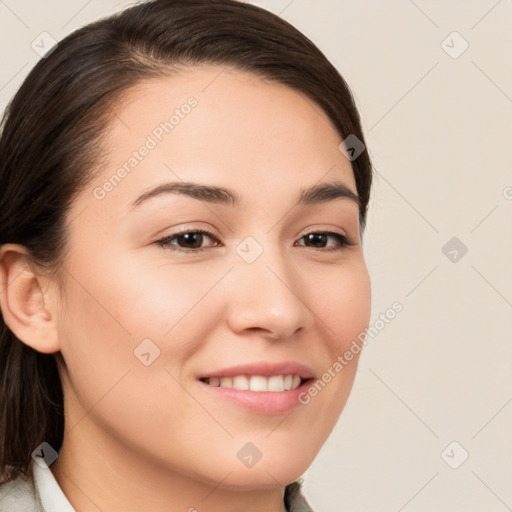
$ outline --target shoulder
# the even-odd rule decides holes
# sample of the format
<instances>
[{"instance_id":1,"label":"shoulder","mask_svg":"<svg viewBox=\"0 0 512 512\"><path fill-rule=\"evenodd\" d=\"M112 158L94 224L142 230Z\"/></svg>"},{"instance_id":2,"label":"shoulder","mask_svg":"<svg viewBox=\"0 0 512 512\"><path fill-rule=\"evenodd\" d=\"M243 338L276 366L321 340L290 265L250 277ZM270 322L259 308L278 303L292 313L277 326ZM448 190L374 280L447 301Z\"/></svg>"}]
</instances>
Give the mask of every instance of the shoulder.
<instances>
[{"instance_id":1,"label":"shoulder","mask_svg":"<svg viewBox=\"0 0 512 512\"><path fill-rule=\"evenodd\" d=\"M0 512L44 512L37 497L34 482L32 477L27 477L20 475L13 480L6 482L0 482Z\"/></svg>"},{"instance_id":2,"label":"shoulder","mask_svg":"<svg viewBox=\"0 0 512 512\"><path fill-rule=\"evenodd\" d=\"M307 502L301 491L301 481L296 481L286 486L285 491L285 503L286 507L289 512L313 512L313 511Z\"/></svg>"}]
</instances>

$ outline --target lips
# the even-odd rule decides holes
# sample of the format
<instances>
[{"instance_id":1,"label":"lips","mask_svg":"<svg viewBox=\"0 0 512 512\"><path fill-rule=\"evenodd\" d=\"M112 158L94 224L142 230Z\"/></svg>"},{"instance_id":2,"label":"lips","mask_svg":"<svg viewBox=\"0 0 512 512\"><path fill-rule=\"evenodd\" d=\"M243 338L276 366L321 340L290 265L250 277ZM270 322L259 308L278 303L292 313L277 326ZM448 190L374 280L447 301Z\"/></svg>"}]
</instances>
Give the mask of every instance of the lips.
<instances>
[{"instance_id":1,"label":"lips","mask_svg":"<svg viewBox=\"0 0 512 512\"><path fill-rule=\"evenodd\" d=\"M215 399L220 399L241 407L248 409L255 413L269 415L284 414L301 405L298 398L300 394L306 392L315 377L313 370L306 365L293 361L286 361L282 362L263 362L240 365L213 371L199 375L198 380L202 389Z\"/></svg>"},{"instance_id":2,"label":"lips","mask_svg":"<svg viewBox=\"0 0 512 512\"><path fill-rule=\"evenodd\" d=\"M207 379L218 378L218 379L241 376L245 376L250 377L255 376L259 376L267 378L274 376L278 376L297 375L303 380L311 379L315 377L313 370L309 367L303 364L293 361L285 361L281 362L263 362L246 364L233 366L219 370L215 370L199 375L198 379L204 381Z\"/></svg>"},{"instance_id":3,"label":"lips","mask_svg":"<svg viewBox=\"0 0 512 512\"><path fill-rule=\"evenodd\" d=\"M315 379L311 379L301 380L298 387L280 392L266 391L241 390L227 387L215 386L207 384L204 379L197 382L202 393L206 393L208 397L216 402L219 400L225 403L231 404L235 407L245 409L259 415L276 415L285 414L298 407L305 406L298 398L308 391Z\"/></svg>"}]
</instances>

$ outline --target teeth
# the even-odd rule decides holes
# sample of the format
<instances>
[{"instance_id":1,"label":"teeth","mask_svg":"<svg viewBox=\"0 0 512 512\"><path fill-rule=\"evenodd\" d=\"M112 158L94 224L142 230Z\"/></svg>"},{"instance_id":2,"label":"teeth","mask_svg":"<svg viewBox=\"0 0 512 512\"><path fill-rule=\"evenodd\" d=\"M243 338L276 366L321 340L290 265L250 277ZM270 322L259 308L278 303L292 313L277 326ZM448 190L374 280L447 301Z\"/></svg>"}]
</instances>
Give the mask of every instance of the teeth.
<instances>
[{"instance_id":1,"label":"teeth","mask_svg":"<svg viewBox=\"0 0 512 512\"><path fill-rule=\"evenodd\" d=\"M231 388L233 387L233 379L229 377L225 377L220 379L220 387Z\"/></svg>"},{"instance_id":2,"label":"teeth","mask_svg":"<svg viewBox=\"0 0 512 512\"><path fill-rule=\"evenodd\" d=\"M268 389L267 384L267 380L265 377L261 376L252 376L249 381L251 391L267 391Z\"/></svg>"},{"instance_id":3,"label":"teeth","mask_svg":"<svg viewBox=\"0 0 512 512\"><path fill-rule=\"evenodd\" d=\"M279 392L284 391L284 378L281 376L273 376L268 379L267 384L268 391L275 391ZM299 381L300 383L300 379L299 377Z\"/></svg>"},{"instance_id":4,"label":"teeth","mask_svg":"<svg viewBox=\"0 0 512 512\"><path fill-rule=\"evenodd\" d=\"M233 377L221 377L223 378L212 377L204 380L211 386L229 388L240 390L249 390L259 392L263 391L280 392L295 389L301 384L301 377L298 375L282 375L267 377L256 375L252 376L241 375Z\"/></svg>"},{"instance_id":5,"label":"teeth","mask_svg":"<svg viewBox=\"0 0 512 512\"><path fill-rule=\"evenodd\" d=\"M249 390L250 388L250 384L249 379L245 376L237 376L233 378L233 388L239 390Z\"/></svg>"}]
</instances>

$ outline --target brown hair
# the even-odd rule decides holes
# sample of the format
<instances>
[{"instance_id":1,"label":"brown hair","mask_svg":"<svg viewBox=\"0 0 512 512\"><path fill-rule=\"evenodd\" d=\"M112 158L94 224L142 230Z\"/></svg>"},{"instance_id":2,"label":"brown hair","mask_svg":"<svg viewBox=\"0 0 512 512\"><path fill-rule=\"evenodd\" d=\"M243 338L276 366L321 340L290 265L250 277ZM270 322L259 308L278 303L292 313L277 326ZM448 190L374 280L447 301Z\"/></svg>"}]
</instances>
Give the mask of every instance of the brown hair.
<instances>
[{"instance_id":1,"label":"brown hair","mask_svg":"<svg viewBox=\"0 0 512 512\"><path fill-rule=\"evenodd\" d=\"M111 115L110 109L121 94L145 78L164 76L180 66L208 63L244 70L285 85L304 94L320 106L343 138L353 134L364 143L358 111L347 83L318 48L292 25L267 10L233 0L151 0L90 24L68 35L33 68L9 104L2 120L0 142L0 244L17 243L28 248L30 261L59 280L59 268L65 258L67 236L65 216L74 198L91 182L104 154L100 142ZM41 354L17 339L1 317L0 322L0 477L8 481L20 473L27 475L32 453L43 440L57 450L61 448L64 425L63 395L56 358L62 354ZM365 225L372 178L372 168L369 153L365 151L351 162L360 201L359 219L362 233Z\"/></svg>"}]
</instances>

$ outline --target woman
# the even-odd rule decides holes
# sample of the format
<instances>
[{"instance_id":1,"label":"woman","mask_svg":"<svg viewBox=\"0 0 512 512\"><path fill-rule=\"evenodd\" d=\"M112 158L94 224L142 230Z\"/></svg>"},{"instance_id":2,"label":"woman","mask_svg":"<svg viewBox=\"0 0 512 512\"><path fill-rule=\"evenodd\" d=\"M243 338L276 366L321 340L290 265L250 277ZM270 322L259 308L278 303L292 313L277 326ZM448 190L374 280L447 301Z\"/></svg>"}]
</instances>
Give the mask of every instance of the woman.
<instances>
[{"instance_id":1,"label":"woman","mask_svg":"<svg viewBox=\"0 0 512 512\"><path fill-rule=\"evenodd\" d=\"M362 246L371 182L371 165L351 91L337 71L309 40L284 20L258 7L229 0L156 0L143 3L71 33L35 66L6 110L0 144L0 303L2 314L0 345L0 462L2 475L0 510L161 511L311 511L300 490L301 478L332 430L351 391L360 350L339 362L369 323L371 292Z\"/></svg>"}]
</instances>

